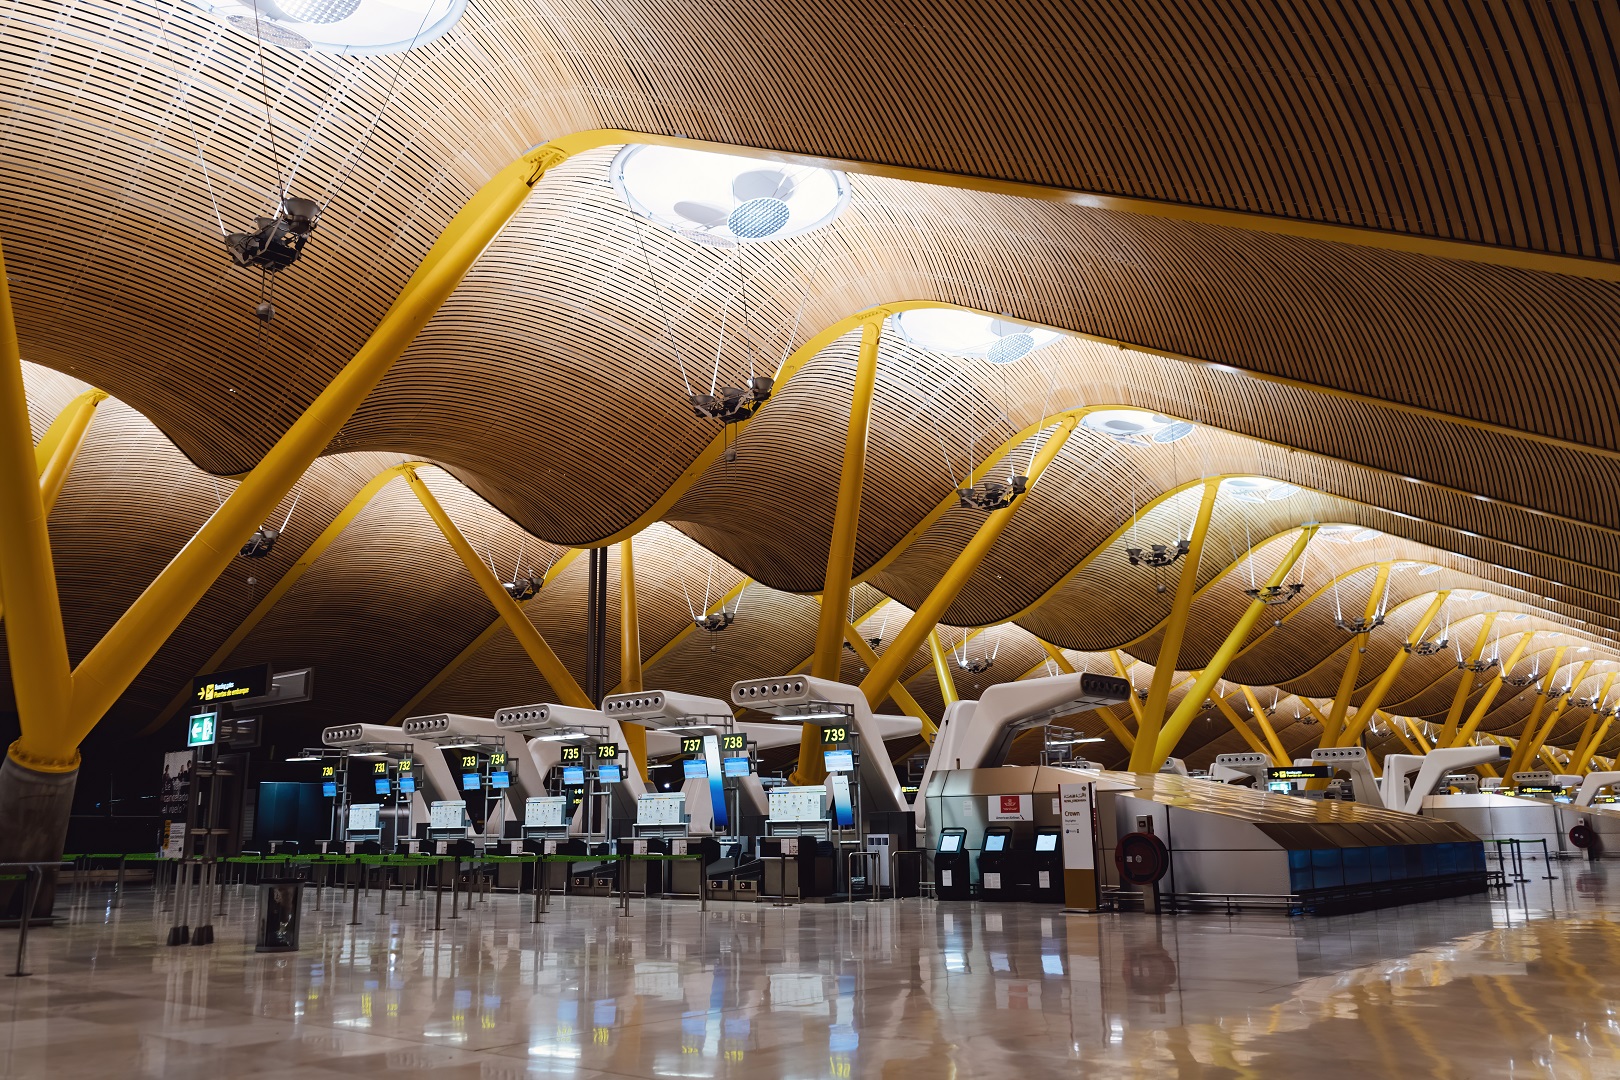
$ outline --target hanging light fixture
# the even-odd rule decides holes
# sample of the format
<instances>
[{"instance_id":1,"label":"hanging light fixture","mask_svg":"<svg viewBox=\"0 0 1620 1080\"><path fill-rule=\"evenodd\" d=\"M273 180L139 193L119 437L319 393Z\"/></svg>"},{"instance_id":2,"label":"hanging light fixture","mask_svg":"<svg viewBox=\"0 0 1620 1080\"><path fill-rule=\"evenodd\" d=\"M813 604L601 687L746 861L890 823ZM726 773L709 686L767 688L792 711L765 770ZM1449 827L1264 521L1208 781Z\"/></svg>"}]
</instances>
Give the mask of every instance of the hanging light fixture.
<instances>
[{"instance_id":1,"label":"hanging light fixture","mask_svg":"<svg viewBox=\"0 0 1620 1080\"><path fill-rule=\"evenodd\" d=\"M1353 619L1345 619L1340 601L1338 579L1334 580L1334 589L1336 612L1335 625L1342 631L1352 636L1366 634L1384 624L1387 610L1389 590L1389 580L1386 575L1383 595L1375 609L1374 615L1370 618L1364 616Z\"/></svg>"},{"instance_id":2,"label":"hanging light fixture","mask_svg":"<svg viewBox=\"0 0 1620 1080\"><path fill-rule=\"evenodd\" d=\"M1403 650L1409 654L1421 656L1431 656L1439 653L1446 648L1449 643L1449 633L1450 623L1448 611L1444 630L1438 638L1420 640L1416 643L1410 642L1403 644ZM1450 597L1445 600L1445 606L1449 609Z\"/></svg>"},{"instance_id":3,"label":"hanging light fixture","mask_svg":"<svg viewBox=\"0 0 1620 1080\"><path fill-rule=\"evenodd\" d=\"M731 627L734 623L746 590L746 584L739 591L735 600L729 608L723 603L713 611L709 610L713 593L716 556L710 551L704 599L701 606L694 604L683 578L682 589L694 627L710 633L718 633Z\"/></svg>"},{"instance_id":4,"label":"hanging light fixture","mask_svg":"<svg viewBox=\"0 0 1620 1080\"><path fill-rule=\"evenodd\" d=\"M959 669L974 674L981 674L992 666L999 652L1001 637L999 632L995 633L991 648L977 655L970 655L970 636L965 629L961 641L952 647L954 661Z\"/></svg>"}]
</instances>

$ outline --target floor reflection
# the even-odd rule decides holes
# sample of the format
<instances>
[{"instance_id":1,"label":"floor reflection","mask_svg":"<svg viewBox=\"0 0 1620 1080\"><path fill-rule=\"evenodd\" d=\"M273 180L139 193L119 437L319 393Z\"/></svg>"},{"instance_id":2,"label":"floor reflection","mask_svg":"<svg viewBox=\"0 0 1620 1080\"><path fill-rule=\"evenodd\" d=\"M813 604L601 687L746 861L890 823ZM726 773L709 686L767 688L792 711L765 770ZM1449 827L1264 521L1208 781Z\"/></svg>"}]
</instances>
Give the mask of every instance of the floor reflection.
<instances>
[{"instance_id":1,"label":"floor reflection","mask_svg":"<svg viewBox=\"0 0 1620 1080\"><path fill-rule=\"evenodd\" d=\"M121 912L79 898L73 924L34 936L33 977L0 986L0 1073L6 1076L359 1077L399 1072L447 1077L606 1076L941 1077L1058 1075L1268 1077L1301 1070L1314 1077L1414 1074L1440 1077L1620 1075L1620 1030L1608 1002L1617 996L1620 929L1609 906L1606 869L1570 866L1501 898L1446 901L1334 919L1290 919L1272 914L1066 917L1049 908L923 902L797 907L640 902L622 919L611 900L568 899L533 925L526 901L497 896L433 933L431 905L411 900L349 926L349 904L306 910L302 953L258 956L244 943L252 895L228 897L213 947L163 946L170 916L137 894Z\"/></svg>"}]
</instances>

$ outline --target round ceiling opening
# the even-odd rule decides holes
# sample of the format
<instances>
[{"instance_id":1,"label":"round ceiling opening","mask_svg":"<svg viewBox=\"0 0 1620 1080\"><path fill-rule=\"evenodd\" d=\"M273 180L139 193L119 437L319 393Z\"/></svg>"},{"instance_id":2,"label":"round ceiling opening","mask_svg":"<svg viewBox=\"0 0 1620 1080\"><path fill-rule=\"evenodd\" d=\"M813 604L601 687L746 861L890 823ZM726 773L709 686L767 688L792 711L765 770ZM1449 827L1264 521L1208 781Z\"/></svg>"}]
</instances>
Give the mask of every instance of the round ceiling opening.
<instances>
[{"instance_id":1,"label":"round ceiling opening","mask_svg":"<svg viewBox=\"0 0 1620 1080\"><path fill-rule=\"evenodd\" d=\"M676 147L635 144L622 149L612 164L612 179L622 199L636 213L697 242L717 246L778 240L805 234L832 222L849 202L850 188L845 174L817 167L763 162L757 159Z\"/></svg>"},{"instance_id":2,"label":"round ceiling opening","mask_svg":"<svg viewBox=\"0 0 1620 1080\"><path fill-rule=\"evenodd\" d=\"M192 5L231 26L235 31L271 46L356 55L391 53L422 46L436 39L454 25L465 9L466 0L249 0L245 2L188 0Z\"/></svg>"},{"instance_id":3,"label":"round ceiling opening","mask_svg":"<svg viewBox=\"0 0 1620 1080\"><path fill-rule=\"evenodd\" d=\"M1126 444L1133 445L1168 444L1193 433L1194 425L1185 421L1142 410L1130 409L1107 409L1088 413L1082 420L1082 426Z\"/></svg>"},{"instance_id":4,"label":"round ceiling opening","mask_svg":"<svg viewBox=\"0 0 1620 1080\"><path fill-rule=\"evenodd\" d=\"M1027 326L976 312L945 308L922 308L903 312L894 317L894 325L901 337L911 345L929 352L953 356L984 359L996 365L1013 364L1064 336L1053 331Z\"/></svg>"}]
</instances>

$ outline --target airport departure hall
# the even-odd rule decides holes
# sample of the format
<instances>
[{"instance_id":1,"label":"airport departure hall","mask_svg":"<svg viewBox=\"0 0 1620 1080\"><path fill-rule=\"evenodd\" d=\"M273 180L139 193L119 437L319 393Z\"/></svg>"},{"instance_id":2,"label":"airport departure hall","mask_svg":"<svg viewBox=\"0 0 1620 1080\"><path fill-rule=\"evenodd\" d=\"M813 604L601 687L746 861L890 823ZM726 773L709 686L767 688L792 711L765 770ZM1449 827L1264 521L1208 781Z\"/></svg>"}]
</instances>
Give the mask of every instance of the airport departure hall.
<instances>
[{"instance_id":1,"label":"airport departure hall","mask_svg":"<svg viewBox=\"0 0 1620 1080\"><path fill-rule=\"evenodd\" d=\"M0 971L0 1078L951 1078L1620 1078L1620 10L1609 0L1097 0L824 0L0 0Z\"/></svg>"}]
</instances>

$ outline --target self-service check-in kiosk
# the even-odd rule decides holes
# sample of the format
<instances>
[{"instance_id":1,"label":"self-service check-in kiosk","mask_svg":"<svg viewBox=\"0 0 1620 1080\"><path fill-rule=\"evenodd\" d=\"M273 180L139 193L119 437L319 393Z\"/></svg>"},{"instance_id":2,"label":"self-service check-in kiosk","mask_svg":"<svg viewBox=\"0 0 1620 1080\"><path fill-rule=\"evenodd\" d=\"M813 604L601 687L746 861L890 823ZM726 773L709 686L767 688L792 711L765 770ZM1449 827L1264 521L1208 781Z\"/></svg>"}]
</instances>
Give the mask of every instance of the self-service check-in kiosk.
<instances>
[{"instance_id":1,"label":"self-service check-in kiosk","mask_svg":"<svg viewBox=\"0 0 1620 1080\"><path fill-rule=\"evenodd\" d=\"M1032 864L1033 880L1030 895L1031 900L1042 903L1064 903L1064 898L1062 853L1060 847L1061 828L1052 826L1038 826L1035 831Z\"/></svg>"},{"instance_id":2,"label":"self-service check-in kiosk","mask_svg":"<svg viewBox=\"0 0 1620 1080\"><path fill-rule=\"evenodd\" d=\"M967 900L972 899L970 856L966 848L966 832L964 828L949 827L940 830L934 853L934 864L936 880L935 893L940 900Z\"/></svg>"},{"instance_id":3,"label":"self-service check-in kiosk","mask_svg":"<svg viewBox=\"0 0 1620 1080\"><path fill-rule=\"evenodd\" d=\"M1012 827L1004 825L991 825L986 830L978 861L981 900L1024 900L1027 887L1028 857L1021 857L1014 849Z\"/></svg>"}]
</instances>

